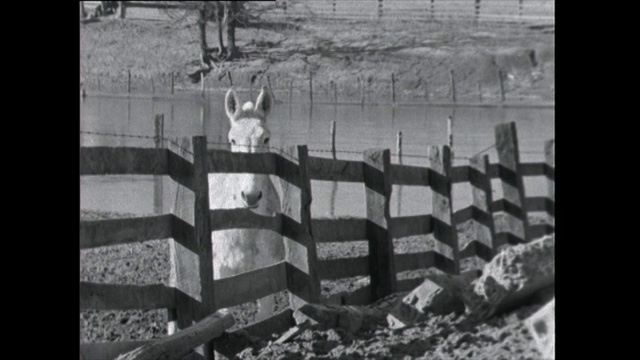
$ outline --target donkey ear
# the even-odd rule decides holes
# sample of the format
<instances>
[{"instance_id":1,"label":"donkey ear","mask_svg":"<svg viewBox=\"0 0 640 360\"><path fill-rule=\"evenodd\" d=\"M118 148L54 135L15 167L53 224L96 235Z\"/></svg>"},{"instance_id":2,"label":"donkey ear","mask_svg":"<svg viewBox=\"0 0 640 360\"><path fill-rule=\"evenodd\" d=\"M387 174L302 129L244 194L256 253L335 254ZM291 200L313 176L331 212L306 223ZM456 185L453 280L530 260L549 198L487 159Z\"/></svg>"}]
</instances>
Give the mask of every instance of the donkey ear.
<instances>
[{"instance_id":1,"label":"donkey ear","mask_svg":"<svg viewBox=\"0 0 640 360\"><path fill-rule=\"evenodd\" d=\"M265 118L267 117L273 108L274 105L273 96L270 89L266 86L263 86L260 94L257 99L254 110L263 114Z\"/></svg>"},{"instance_id":2,"label":"donkey ear","mask_svg":"<svg viewBox=\"0 0 640 360\"><path fill-rule=\"evenodd\" d=\"M225 99L225 110L227 115L232 122L238 114L240 110L240 105L236 94L233 88L230 88L226 94Z\"/></svg>"}]
</instances>

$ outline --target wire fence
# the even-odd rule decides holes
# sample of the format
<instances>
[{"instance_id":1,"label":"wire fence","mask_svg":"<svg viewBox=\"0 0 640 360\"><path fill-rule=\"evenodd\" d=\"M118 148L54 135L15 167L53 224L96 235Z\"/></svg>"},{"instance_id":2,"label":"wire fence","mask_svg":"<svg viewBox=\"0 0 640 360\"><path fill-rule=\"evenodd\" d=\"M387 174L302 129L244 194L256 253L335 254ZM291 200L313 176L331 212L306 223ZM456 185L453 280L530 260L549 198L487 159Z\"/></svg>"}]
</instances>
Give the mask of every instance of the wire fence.
<instances>
[{"instance_id":1,"label":"wire fence","mask_svg":"<svg viewBox=\"0 0 640 360\"><path fill-rule=\"evenodd\" d=\"M81 130L80 134L115 137L124 138L143 139L155 142L162 140L167 142L179 149L187 153L192 155L191 151L183 147L174 141L173 138L134 134L112 133L92 131ZM308 151L314 153L356 155L362 155L362 151L358 151L316 148L309 148ZM283 148L274 146L248 145L238 144L233 146L257 148L273 152L293 160L294 160ZM404 158L418 158L429 159L429 155L415 154L409 154L402 152L401 148L396 152L391 152L391 156L395 157L399 159ZM453 159L462 160L468 160L492 149L497 146L493 144L470 156L454 156ZM229 149L230 144L226 142L221 142L207 141L207 144L225 150ZM521 149L520 153L525 154L542 154L542 151L522 151Z\"/></svg>"}]
</instances>

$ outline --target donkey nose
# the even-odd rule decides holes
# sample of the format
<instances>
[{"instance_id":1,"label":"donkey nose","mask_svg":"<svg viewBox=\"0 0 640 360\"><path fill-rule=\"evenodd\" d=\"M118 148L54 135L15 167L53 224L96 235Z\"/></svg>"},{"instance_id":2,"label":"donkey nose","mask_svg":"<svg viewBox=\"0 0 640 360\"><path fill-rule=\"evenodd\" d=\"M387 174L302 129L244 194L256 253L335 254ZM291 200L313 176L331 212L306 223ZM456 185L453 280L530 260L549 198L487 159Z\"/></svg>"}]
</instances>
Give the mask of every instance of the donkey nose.
<instances>
[{"instance_id":1,"label":"donkey nose","mask_svg":"<svg viewBox=\"0 0 640 360\"><path fill-rule=\"evenodd\" d=\"M243 191L241 193L242 198L247 206L248 207L252 207L256 206L258 202L261 198L262 197L262 193L261 191L256 194L255 193L251 193L247 194Z\"/></svg>"}]
</instances>

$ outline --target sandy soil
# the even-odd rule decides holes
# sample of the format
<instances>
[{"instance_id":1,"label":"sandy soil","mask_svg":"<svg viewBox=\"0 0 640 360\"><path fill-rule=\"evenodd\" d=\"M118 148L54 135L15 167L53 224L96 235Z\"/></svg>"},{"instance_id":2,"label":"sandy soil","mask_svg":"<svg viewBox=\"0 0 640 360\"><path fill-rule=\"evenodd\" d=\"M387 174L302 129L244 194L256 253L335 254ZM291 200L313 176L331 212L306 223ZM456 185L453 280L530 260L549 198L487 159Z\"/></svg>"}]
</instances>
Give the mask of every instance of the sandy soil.
<instances>
[{"instance_id":1,"label":"sandy soil","mask_svg":"<svg viewBox=\"0 0 640 360\"><path fill-rule=\"evenodd\" d=\"M455 71L458 102L478 101L478 84L481 84L484 101L499 98L498 68L504 70L508 102L553 102L555 44L553 30L489 26L475 28L465 25L413 20L403 21L326 20L303 18L287 19L271 16L266 12L260 20L237 30L237 41L243 54L242 58L219 64L219 68L209 73L205 81L207 87L229 87L228 79L221 76L232 69L235 86L248 87L250 75L258 74L257 82L265 84L267 74L276 91L288 91L288 80L294 80L293 87L307 92L309 73L313 73L315 96L331 98L330 87L332 82L337 83L340 96L356 100L360 98L359 78L364 79L370 101L390 101L391 73L395 74L397 101L423 101L426 91L432 101L450 99L449 70ZM100 77L101 90L112 88L117 91L125 89L127 70L131 70L134 91L150 91L150 77L154 77L156 89L169 86L171 72L176 73L176 88L197 89L187 75L200 67L197 25L192 19L169 21L120 20L104 18L99 21L81 25L81 73L87 90L95 90ZM208 28L209 47L217 46L215 27L212 23Z\"/></svg>"}]
</instances>

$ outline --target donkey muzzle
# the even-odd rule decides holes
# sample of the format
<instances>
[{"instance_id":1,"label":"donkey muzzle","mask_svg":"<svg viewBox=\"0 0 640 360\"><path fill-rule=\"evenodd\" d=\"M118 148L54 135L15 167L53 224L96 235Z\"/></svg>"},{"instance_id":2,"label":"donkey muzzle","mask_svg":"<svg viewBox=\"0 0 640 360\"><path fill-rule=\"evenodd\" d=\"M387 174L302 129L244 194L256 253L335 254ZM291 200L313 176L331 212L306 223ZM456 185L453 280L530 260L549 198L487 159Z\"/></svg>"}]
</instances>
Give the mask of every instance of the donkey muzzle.
<instances>
[{"instance_id":1,"label":"donkey muzzle","mask_svg":"<svg viewBox=\"0 0 640 360\"><path fill-rule=\"evenodd\" d=\"M262 197L262 191L258 192L257 194L253 193L251 193L247 194L243 191L242 190L241 195L246 207L249 208L254 208L258 206L258 202Z\"/></svg>"}]
</instances>

